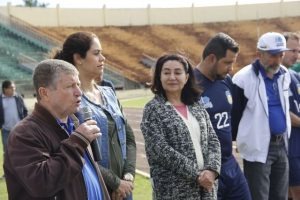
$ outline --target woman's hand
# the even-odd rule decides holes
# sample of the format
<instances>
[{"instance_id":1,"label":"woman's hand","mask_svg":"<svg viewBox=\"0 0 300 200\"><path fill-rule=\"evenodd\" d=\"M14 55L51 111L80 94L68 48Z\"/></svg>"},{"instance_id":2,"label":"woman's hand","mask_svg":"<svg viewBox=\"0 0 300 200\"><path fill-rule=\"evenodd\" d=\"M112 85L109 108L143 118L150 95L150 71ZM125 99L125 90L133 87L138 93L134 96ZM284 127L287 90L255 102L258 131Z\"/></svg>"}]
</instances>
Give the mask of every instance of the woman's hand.
<instances>
[{"instance_id":1,"label":"woman's hand","mask_svg":"<svg viewBox=\"0 0 300 200\"><path fill-rule=\"evenodd\" d=\"M213 188L216 176L216 173L213 171L209 170L205 170L203 171L202 171L198 177L197 181L199 185L206 189L207 191L211 192Z\"/></svg>"}]
</instances>

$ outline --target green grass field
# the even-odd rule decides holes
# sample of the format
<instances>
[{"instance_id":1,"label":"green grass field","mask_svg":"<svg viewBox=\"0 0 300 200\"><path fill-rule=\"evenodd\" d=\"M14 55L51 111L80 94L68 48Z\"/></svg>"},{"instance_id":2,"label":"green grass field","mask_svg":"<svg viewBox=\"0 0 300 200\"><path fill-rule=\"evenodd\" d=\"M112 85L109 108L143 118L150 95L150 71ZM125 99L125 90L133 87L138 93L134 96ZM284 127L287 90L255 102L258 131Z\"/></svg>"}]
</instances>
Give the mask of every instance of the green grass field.
<instances>
[{"instance_id":1,"label":"green grass field","mask_svg":"<svg viewBox=\"0 0 300 200\"><path fill-rule=\"evenodd\" d=\"M151 185L149 179L144 177L140 175L136 175L135 180L134 186L135 186L133 193L133 198L136 200L151 200L152 198L152 190Z\"/></svg>"},{"instance_id":2,"label":"green grass field","mask_svg":"<svg viewBox=\"0 0 300 200\"><path fill-rule=\"evenodd\" d=\"M143 108L147 102L148 102L154 97L150 96L146 96L148 97L143 97L130 99L120 100L120 104L121 103L123 107L130 108Z\"/></svg>"},{"instance_id":3,"label":"green grass field","mask_svg":"<svg viewBox=\"0 0 300 200\"><path fill-rule=\"evenodd\" d=\"M144 177L140 175L136 175L134 193L133 191L133 196L135 200L151 200L152 198L152 191L149 179ZM129 100L122 100L121 103L123 107L128 107L141 108L153 97L143 97L141 98L136 98ZM5 180L1 179L0 182L0 200L7 200L8 198ZM0 176L4 175L3 174L3 154L2 141L1 139L0 146ZM33 105L30 106L33 107Z\"/></svg>"},{"instance_id":4,"label":"green grass field","mask_svg":"<svg viewBox=\"0 0 300 200\"><path fill-rule=\"evenodd\" d=\"M7 200L8 198L6 186L5 181L6 180L2 179L0 181L0 200ZM1 141L0 144L0 167L1 165L0 170L0 175L1 177L4 173L3 172L3 153L2 140L2 136L0 140Z\"/></svg>"}]
</instances>

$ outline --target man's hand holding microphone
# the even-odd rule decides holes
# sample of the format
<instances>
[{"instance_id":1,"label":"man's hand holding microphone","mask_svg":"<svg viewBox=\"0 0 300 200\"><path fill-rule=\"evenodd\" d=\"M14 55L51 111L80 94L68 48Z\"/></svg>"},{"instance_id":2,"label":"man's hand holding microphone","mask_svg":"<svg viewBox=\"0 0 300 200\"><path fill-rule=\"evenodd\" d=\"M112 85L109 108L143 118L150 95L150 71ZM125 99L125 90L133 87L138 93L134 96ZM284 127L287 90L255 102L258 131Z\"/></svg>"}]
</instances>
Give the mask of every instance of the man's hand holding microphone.
<instances>
[{"instance_id":1,"label":"man's hand holding microphone","mask_svg":"<svg viewBox=\"0 0 300 200\"><path fill-rule=\"evenodd\" d=\"M97 126L97 122L94 120L90 119L79 125L75 131L87 139L90 143L96 139L97 137L101 136L100 128Z\"/></svg>"},{"instance_id":2,"label":"man's hand holding microphone","mask_svg":"<svg viewBox=\"0 0 300 200\"><path fill-rule=\"evenodd\" d=\"M100 136L102 135L100 131L100 129L95 120L93 120L93 114L90 108L88 107L82 107L80 111L80 116L84 122L80 124L80 126L74 131L76 132L80 135L81 135L87 139L91 145L92 150L94 159L97 162L101 161L101 140Z\"/></svg>"}]
</instances>

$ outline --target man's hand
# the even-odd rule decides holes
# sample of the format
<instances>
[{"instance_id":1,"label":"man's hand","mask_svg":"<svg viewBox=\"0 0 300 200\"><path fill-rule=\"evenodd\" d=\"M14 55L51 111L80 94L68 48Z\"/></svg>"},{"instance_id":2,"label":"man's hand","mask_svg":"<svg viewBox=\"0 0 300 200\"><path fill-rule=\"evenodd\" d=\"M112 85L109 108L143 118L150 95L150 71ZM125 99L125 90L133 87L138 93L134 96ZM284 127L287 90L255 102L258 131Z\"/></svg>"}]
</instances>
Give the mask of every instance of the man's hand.
<instances>
[{"instance_id":1,"label":"man's hand","mask_svg":"<svg viewBox=\"0 0 300 200\"><path fill-rule=\"evenodd\" d=\"M121 198L121 199L125 198L131 194L134 187L133 188L133 183L129 181L121 180L120 179L120 184L117 190L113 192L117 193L116 194L115 196L117 196L116 200L120 200L117 198Z\"/></svg>"},{"instance_id":2,"label":"man's hand","mask_svg":"<svg viewBox=\"0 0 300 200\"><path fill-rule=\"evenodd\" d=\"M100 129L97 125L97 122L94 120L89 120L81 124L80 125L75 131L85 137L90 142L91 142L95 139L101 135Z\"/></svg>"},{"instance_id":3,"label":"man's hand","mask_svg":"<svg viewBox=\"0 0 300 200\"><path fill-rule=\"evenodd\" d=\"M122 200L124 199L120 196L122 195L120 195L115 191L112 192L111 200Z\"/></svg>"},{"instance_id":4,"label":"man's hand","mask_svg":"<svg viewBox=\"0 0 300 200\"><path fill-rule=\"evenodd\" d=\"M197 180L198 184L203 187L208 191L211 192L213 188L216 176L216 173L210 170L205 170L201 172Z\"/></svg>"}]
</instances>

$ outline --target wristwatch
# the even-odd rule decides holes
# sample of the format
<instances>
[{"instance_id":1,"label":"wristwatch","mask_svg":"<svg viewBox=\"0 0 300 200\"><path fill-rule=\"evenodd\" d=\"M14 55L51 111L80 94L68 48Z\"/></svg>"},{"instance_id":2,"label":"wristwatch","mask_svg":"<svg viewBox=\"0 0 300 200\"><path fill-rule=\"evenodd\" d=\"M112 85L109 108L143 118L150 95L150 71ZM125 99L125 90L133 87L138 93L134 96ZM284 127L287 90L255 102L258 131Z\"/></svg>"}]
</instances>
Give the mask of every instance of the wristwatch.
<instances>
[{"instance_id":1,"label":"wristwatch","mask_svg":"<svg viewBox=\"0 0 300 200\"><path fill-rule=\"evenodd\" d=\"M127 172L124 176L124 180L133 182L134 178L132 174L128 173Z\"/></svg>"}]
</instances>

